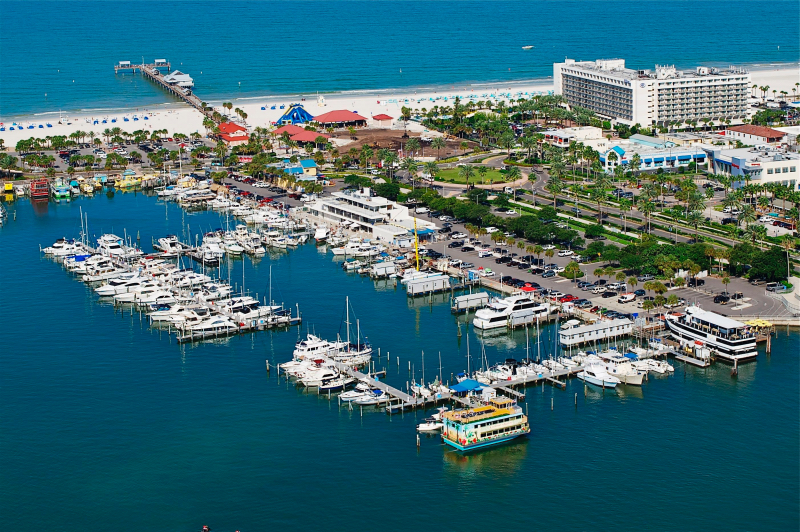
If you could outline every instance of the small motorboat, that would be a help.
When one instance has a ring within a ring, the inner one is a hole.
[[[427,418],[421,423],[417,425],[417,432],[440,432],[445,424],[441,421],[431,417],[432,418]]]

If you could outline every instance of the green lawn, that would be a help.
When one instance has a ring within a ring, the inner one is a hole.
[[[458,175],[458,168],[453,168],[451,169],[441,169],[436,175],[437,180],[448,182],[465,184],[465,180]],[[507,181],[505,174],[506,173],[490,168],[483,180],[483,184],[497,183]],[[475,176],[469,181],[474,184],[481,184],[481,178],[476,169]]]

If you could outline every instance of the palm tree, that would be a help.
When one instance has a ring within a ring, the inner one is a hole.
[[[369,165],[369,160],[373,157],[374,153],[373,149],[369,146],[365,144],[361,148],[361,161],[364,165],[365,169],[365,173],[368,169]]]
[[[439,173],[439,168],[435,161],[429,161],[423,164],[423,172],[429,175],[432,181],[435,181],[435,176]]]
[[[459,168],[458,172],[459,178],[464,179],[468,189],[469,187],[469,182],[471,178],[475,176],[475,168],[471,165],[464,165]]]
[[[781,247],[786,251],[787,263],[787,279],[791,278],[791,260],[789,255],[791,251],[795,248],[795,239],[790,235],[785,235],[781,240]]]
[[[687,217],[687,221],[689,225],[695,227],[695,242],[699,242],[699,226],[703,219],[702,213],[699,211],[691,211]],[[677,227],[676,229],[676,235],[677,233]]]
[[[517,180],[521,177],[521,173],[520,168],[516,166],[513,166],[507,171],[506,176],[507,180],[513,182]]]
[[[484,182],[485,177],[488,172],[488,167],[484,166],[478,166],[477,168],[477,172],[481,179],[481,184],[485,183]]]
[[[414,187],[416,182],[417,176],[418,165],[416,161],[411,157],[405,157],[401,162],[400,169],[407,171],[412,182],[412,187]]]
[[[437,150],[437,159],[440,159],[440,151],[441,149],[446,147],[446,143],[443,137],[437,137],[432,140],[431,145],[432,148]]]
[[[421,145],[418,138],[410,138],[406,143],[405,148],[406,152],[411,156],[412,156],[421,149]]]
[[[650,232],[650,221],[652,213],[657,209],[655,205],[651,200],[647,200],[640,203],[637,207],[638,211],[642,213],[645,217],[647,224],[647,229],[648,235]]]
[[[465,140],[462,140],[459,146],[462,151],[462,155],[464,155],[469,147],[469,143]]]
[[[533,246],[532,252],[537,255],[537,259],[540,259],[542,254],[544,250],[542,246],[537,244],[538,245]]]
[[[581,273],[580,266],[577,262],[571,260],[566,266],[564,270],[565,276],[573,276],[573,282],[575,282],[578,274]]]

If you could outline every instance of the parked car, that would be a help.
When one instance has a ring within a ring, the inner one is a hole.
[[[542,274],[542,278],[550,278],[555,276],[556,274],[557,273],[551,270],[547,270]]]
[[[588,308],[593,306],[592,302],[586,299],[579,299],[574,302],[574,305],[579,308]]]
[[[614,291],[605,291],[602,293],[602,297],[605,298],[609,298],[617,296],[617,293]]]
[[[646,295],[646,291],[642,289],[638,289],[633,292],[637,297],[641,297]]]
[[[723,305],[728,303],[729,302],[731,298],[727,295],[721,294],[719,294],[714,297],[714,303]]]
[[[566,249],[562,249],[564,250],[559,250],[557,255],[560,257],[564,257],[574,255],[574,253],[572,250]]]
[[[696,287],[703,286],[705,283],[704,279],[692,278],[690,278],[687,283],[687,286],[692,287]]]
[[[448,244],[448,248],[452,248],[463,247],[464,245],[464,241],[453,241]]]
[[[644,282],[656,279],[653,275],[648,274],[644,274],[639,276],[638,275],[637,280],[640,282]]]

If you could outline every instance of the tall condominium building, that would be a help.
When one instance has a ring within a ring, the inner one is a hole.
[[[554,63],[554,75],[555,93],[563,95],[571,106],[579,106],[593,111],[599,116],[632,125],[637,123],[644,126],[674,122],[700,121],[706,117],[719,124],[728,120],[732,123],[740,123],[745,118],[751,83],[750,74],[744,70],[731,67],[727,69],[700,67],[693,71],[681,71],[672,66],[656,65],[654,70],[634,70],[626,68],[624,59],[612,59],[582,62],[566,59],[564,63]]]

